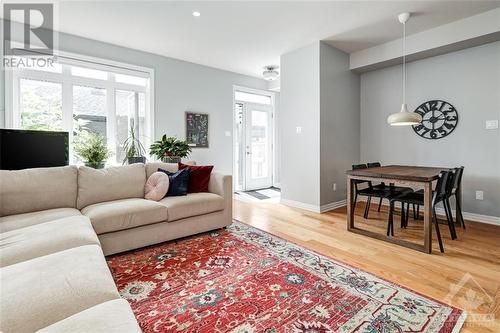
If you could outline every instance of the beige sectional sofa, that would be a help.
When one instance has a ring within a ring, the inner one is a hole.
[[[54,168],[29,169],[16,171],[0,171],[0,331],[4,333],[19,332],[141,332],[128,303],[120,297],[106,263],[104,256],[223,227],[231,224],[232,206],[232,190],[231,177],[213,172],[210,179],[209,192],[189,194],[181,197],[167,197],[158,202],[143,200],[145,179],[159,168],[176,172],[177,164],[149,163],[95,170],[90,168],[70,166]]]

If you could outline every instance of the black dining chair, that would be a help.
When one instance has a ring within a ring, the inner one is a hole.
[[[453,220],[451,209],[450,198],[455,195],[456,207],[456,217],[460,219],[462,228],[465,229],[465,223],[463,218],[460,200],[457,200],[457,192],[460,189],[464,170],[463,166],[454,169],[453,179],[447,193],[445,201],[447,205],[451,219]]]
[[[465,228],[465,224],[462,213],[460,202],[457,198],[456,194],[460,187],[462,179],[464,168],[463,166],[456,168],[452,169],[452,174],[448,183],[446,191],[446,197],[443,201],[443,205],[445,210],[447,221],[450,226],[450,230],[453,234],[451,238],[456,240],[457,236],[455,228],[455,224],[453,220],[453,216],[451,208],[450,198],[455,195],[456,207],[456,214],[457,218],[460,218],[462,228],[466,229]],[[418,218],[419,214],[419,207],[417,204],[417,210],[415,213],[415,204],[413,208],[414,214],[414,218]],[[416,192],[423,193],[423,189]],[[406,217],[406,221],[408,220]]]
[[[384,190],[388,190],[392,192],[392,193],[397,192],[403,193],[404,192],[409,192],[413,191],[411,188],[407,187],[395,186],[395,185],[391,183],[390,183],[388,187],[383,181],[382,183],[377,185],[373,186],[375,189]],[[370,162],[366,164],[368,168],[381,167],[381,163],[379,162]],[[380,212],[381,207],[383,199],[385,198],[381,197],[380,197],[378,206],[377,211]],[[369,211],[369,206],[368,209]]]
[[[434,223],[441,253],[444,252],[443,244],[437,219],[436,208],[437,204],[444,201],[447,195],[447,190],[452,179],[453,175],[453,171],[441,171],[437,182],[435,191],[433,191],[431,204],[432,210],[432,223]],[[407,212],[409,209],[409,204],[420,205],[424,206],[424,194],[419,191],[401,194],[401,195],[390,200],[390,204],[387,231],[387,236],[394,235],[393,211],[396,202],[401,202],[402,207],[402,215],[401,219],[402,227],[406,227],[407,223],[407,216],[404,212],[404,205],[407,204]],[[452,239],[454,239],[454,225],[448,221],[449,228],[452,235]]]
[[[370,205],[371,203],[371,198],[374,197],[390,199],[403,193],[406,191],[413,191],[409,188],[404,191],[397,191],[395,187],[386,186],[385,184],[381,184],[373,185],[371,181],[359,180],[353,180],[355,192],[354,201],[352,211],[354,215],[354,213],[357,201],[358,196],[367,196],[364,214],[364,219],[368,218]],[[368,166],[365,164],[358,164],[356,165],[352,165],[352,170],[366,169]],[[361,189],[357,186],[366,183],[367,187]]]

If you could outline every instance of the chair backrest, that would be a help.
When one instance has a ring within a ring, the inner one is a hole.
[[[367,165],[365,164],[355,164],[357,165],[352,165],[352,170],[366,169],[367,167]],[[361,180],[354,180],[353,182],[355,186],[356,192],[358,189],[357,184],[367,183],[367,181]]]
[[[357,165],[352,165],[352,170],[366,169],[367,168],[367,164],[355,164]]]
[[[367,167],[370,168],[377,167],[381,167],[381,163],[379,162],[370,162],[372,163],[367,163]]]
[[[433,198],[432,197],[433,204],[434,204],[440,201],[445,197],[447,193],[447,189],[448,189],[452,180],[452,171],[441,171],[437,182]]]
[[[461,185],[464,168],[464,166],[462,166],[458,168],[455,168],[455,175],[452,189],[456,189],[455,190]]]

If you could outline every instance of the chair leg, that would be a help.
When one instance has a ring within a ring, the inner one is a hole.
[[[381,197],[379,201],[379,203],[377,211],[380,212],[382,202],[383,198]]]
[[[410,203],[407,203],[406,213],[405,220],[405,228],[407,228],[409,219],[410,207]]]
[[[457,219],[459,215],[463,229],[466,229],[465,222],[463,218],[461,206],[459,200],[456,200]]]
[[[457,236],[453,219],[450,202],[448,201],[450,200],[446,199],[442,201],[445,206],[446,213],[447,217],[447,220],[450,231],[450,232],[452,239],[453,240],[457,238]]]
[[[416,208],[415,204],[412,204],[413,217],[415,221],[416,220],[417,220]]]
[[[420,212],[420,205],[417,205],[417,214],[416,212],[417,216],[416,218],[417,220],[420,219],[419,210]]]
[[[357,199],[358,195],[356,191],[354,198],[353,206],[352,211],[353,216],[355,211]]]
[[[433,213],[432,222],[434,223],[438,240],[439,245],[441,254],[442,253],[444,253],[444,249],[441,237],[439,226],[436,215],[435,207],[433,207]]]
[[[390,236],[391,230],[392,229],[391,226],[393,223],[393,212],[394,204],[391,200],[389,207],[388,221],[387,226],[387,236]]]
[[[405,224],[405,203],[403,202],[401,202],[401,216],[400,227],[403,228],[404,228]]]
[[[367,201],[365,207],[364,218],[367,219],[368,217],[371,201],[371,197],[370,195],[367,199]]]

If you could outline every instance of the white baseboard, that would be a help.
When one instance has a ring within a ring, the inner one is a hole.
[[[281,199],[281,203],[288,206],[296,208],[298,208],[310,211],[317,213],[322,213],[328,211],[345,206],[346,204],[346,200],[342,200],[337,202],[333,202],[328,204],[322,205],[316,205],[308,204],[292,200],[285,199]]]
[[[346,199],[343,200],[323,205],[320,207],[320,211],[321,213],[336,209],[347,205]]]
[[[311,204],[304,203],[297,201],[285,199],[282,198],[280,201],[281,204],[292,207],[306,210],[317,213],[320,213],[320,206]]]
[[[467,212],[462,212],[463,217],[465,220],[483,223],[489,224],[496,225],[500,226],[500,217],[492,216],[485,215]],[[441,216],[446,216],[444,209],[445,208],[439,207],[436,208],[436,213]],[[359,197],[357,201],[366,201],[366,197]],[[372,204],[378,205],[378,199],[374,200],[376,201],[372,200]],[[452,213],[453,217],[456,217],[456,211],[452,209]],[[400,208],[401,204],[397,201],[395,207]]]

